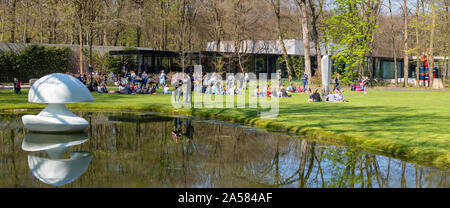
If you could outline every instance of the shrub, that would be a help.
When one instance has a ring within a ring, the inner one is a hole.
[[[66,47],[58,47],[50,46],[46,47],[37,45],[30,45],[22,51],[18,53],[8,52],[0,54],[0,82],[12,82],[13,78],[16,77],[22,82],[28,82],[30,78],[38,78],[51,73],[63,73],[68,71],[70,48]]]

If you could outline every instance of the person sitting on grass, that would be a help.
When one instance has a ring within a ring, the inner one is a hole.
[[[284,87],[282,85],[280,92],[280,97],[290,97],[293,95],[289,95]]]
[[[133,92],[128,82],[124,87],[124,94],[132,94]]]
[[[134,82],[131,82],[131,86],[130,87],[131,93],[135,93],[135,89],[136,90]]]
[[[104,82],[102,82],[98,87],[97,92],[100,93],[108,93],[106,86]]]
[[[275,88],[272,92],[272,97],[281,97],[281,92],[277,89],[279,88]]]
[[[116,93],[123,94],[124,92],[124,84],[122,83],[118,86],[118,90],[114,92]]]
[[[336,89],[336,93],[335,96],[336,102],[349,102],[345,100],[343,98],[342,90]]]
[[[302,89],[300,85],[297,87],[296,86],[296,91],[297,93],[301,93],[302,91]]]
[[[291,84],[287,89],[287,91],[292,93],[296,91],[294,90],[296,90],[294,85],[292,82]]]
[[[151,94],[156,95],[156,89],[151,83],[148,87],[147,91],[146,92],[147,94]]]
[[[318,89],[315,89],[314,91],[310,96],[308,100],[308,102],[321,102],[322,100],[318,91]]]
[[[305,87],[304,92],[307,93],[311,93],[312,92],[310,88],[308,88],[306,89]]]
[[[328,94],[326,98],[326,102],[336,102],[335,95],[330,93],[331,94]]]
[[[253,94],[254,97],[259,97],[260,91],[259,90],[259,86],[256,86],[256,88]]]
[[[270,90],[270,85],[267,85],[266,90],[266,97],[271,97],[272,93]]]
[[[168,84],[165,84],[163,88],[163,94],[171,94],[173,93],[169,91],[169,89]]]

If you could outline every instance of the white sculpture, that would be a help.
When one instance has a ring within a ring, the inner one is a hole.
[[[45,150],[50,158],[43,158],[32,155],[28,155],[28,164],[32,174],[42,182],[55,186],[60,186],[72,182],[81,176],[87,169],[93,157],[92,152],[70,152],[70,159],[63,159],[66,150],[71,146],[78,145],[83,143],[88,140],[87,134],[69,134],[67,135],[51,134],[27,133],[22,144],[22,149],[26,151],[41,151]]]
[[[322,65],[322,85],[324,92],[325,95],[328,95],[330,91],[331,70],[331,63],[330,56],[328,55],[324,55],[326,56],[323,56],[321,61]]]
[[[84,119],[73,114],[65,105],[65,103],[92,102],[93,98],[86,86],[77,79],[69,75],[58,73],[54,73],[45,76],[36,81],[30,89],[28,96],[28,101],[34,103],[48,103],[47,107],[37,115],[26,115],[21,118],[26,128],[31,131],[42,132],[73,132],[85,130],[88,126],[88,122]]]

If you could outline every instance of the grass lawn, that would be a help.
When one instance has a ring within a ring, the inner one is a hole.
[[[450,91],[370,91],[365,95],[360,92],[344,91],[344,99],[351,101],[347,103],[308,103],[306,94],[295,94],[290,98],[280,98],[280,110],[277,118],[268,120],[261,119],[256,109],[247,108],[243,109],[210,108],[194,109],[174,109],[171,104],[169,95],[144,95],[94,94],[95,103],[68,104],[69,109],[82,111],[115,109],[140,110],[149,110],[177,114],[194,115],[249,124],[254,126],[286,131],[303,135],[323,142],[347,145],[352,145],[364,150],[399,158],[412,162],[428,165],[450,167]],[[24,95],[14,95],[12,90],[0,90],[0,110],[31,108],[44,108],[44,104],[31,104],[27,102],[27,90],[23,90]]]

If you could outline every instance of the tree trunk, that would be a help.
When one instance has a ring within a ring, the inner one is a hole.
[[[391,28],[392,36],[391,34],[392,40],[392,48],[393,52],[394,66],[394,72],[395,86],[398,86],[398,75],[397,60],[396,53],[395,38],[394,29],[393,18],[392,13],[391,0],[388,1],[389,5],[389,10],[391,22]]]
[[[430,77],[430,86],[433,86],[434,82],[434,78],[433,74],[434,68],[434,39],[436,23],[436,16],[435,5],[433,0],[430,0],[430,2],[432,9],[432,20],[430,36],[430,44],[429,46],[430,54],[428,58],[428,65]]]
[[[419,19],[419,0],[417,0],[416,7],[416,24],[417,24],[415,28],[416,42],[416,47],[421,47],[419,36],[419,31],[418,27]],[[420,55],[420,49],[418,49],[416,56],[416,84],[414,85],[418,86],[420,85],[419,82],[420,82],[419,78],[420,68],[420,59],[419,61]]]
[[[179,50],[181,61],[182,72],[184,73],[185,69],[185,60],[184,41],[185,23],[185,14],[186,0],[182,0],[181,8],[181,13],[180,15],[181,19],[180,23],[179,40]]]
[[[317,68],[318,76],[321,77],[322,71],[321,54],[320,41],[319,32],[317,28],[318,20],[322,12],[323,6],[323,0],[319,1],[319,11],[316,12],[316,6],[313,0],[309,0],[309,3],[311,11],[311,16],[312,34],[312,38],[315,46],[316,52],[316,56]]]
[[[82,74],[84,73],[83,60],[83,32],[82,25],[82,21],[80,18],[79,25],[79,61],[80,73]]]
[[[138,7],[138,18],[139,18],[137,22],[138,24],[136,28],[136,47],[140,47],[141,43],[142,30],[141,27],[142,23],[141,25],[141,20],[143,19],[142,12],[143,3],[139,2],[138,5],[139,9]]]
[[[5,12],[2,12],[1,15],[1,32],[0,41],[3,41],[4,40],[5,28],[5,18],[7,18],[5,14]],[[8,10],[7,9],[7,5],[8,6],[5,1],[1,1],[1,7],[2,11]]]
[[[215,6],[214,11],[215,28],[216,42],[217,46],[216,47],[216,51],[220,51],[220,47],[222,32],[222,17],[217,6],[218,5],[213,5]]]
[[[27,32],[28,22],[29,10],[30,9],[26,8],[27,10],[25,18],[24,26],[23,35],[23,43],[27,43],[28,41]]]
[[[92,24],[94,23],[91,23],[89,38],[89,64],[92,68],[93,64],[93,53],[92,46],[93,48],[93,43],[94,35],[93,37],[94,30]]]
[[[13,0],[11,4],[10,15],[11,20],[10,37],[10,41],[11,43],[15,43],[15,37],[16,21],[16,6],[17,0]]]
[[[404,0],[404,86],[405,88],[408,87],[408,70],[409,66],[408,53],[408,21],[407,0]]]
[[[141,37],[141,29],[139,25],[136,29],[136,47],[140,47]]]
[[[447,48],[447,54],[445,54],[446,58],[446,62],[445,71],[443,75],[443,83],[445,86],[445,81],[447,80],[447,76],[449,63],[448,55],[449,57],[448,48],[448,41],[445,41],[445,48]],[[447,25],[447,29],[448,28],[450,27],[450,23],[448,17],[450,16],[449,9],[449,1],[445,1],[445,6],[446,10],[445,17]]]
[[[306,4],[306,0],[296,0],[297,4],[300,6],[302,15],[301,21],[302,19],[302,25],[303,41],[304,47],[305,67],[305,71],[309,77],[308,82],[309,86],[311,84],[312,78],[311,64],[310,57],[310,44],[309,37],[308,22],[308,17]]]
[[[289,81],[292,81],[292,72],[289,61],[289,57],[287,51],[284,41],[283,32],[281,28],[281,4],[280,0],[276,0],[276,3],[272,1],[271,1],[274,11],[276,17],[277,29],[279,39],[281,47],[282,47],[283,54],[283,58],[285,62],[287,71],[288,73],[288,77]]]

